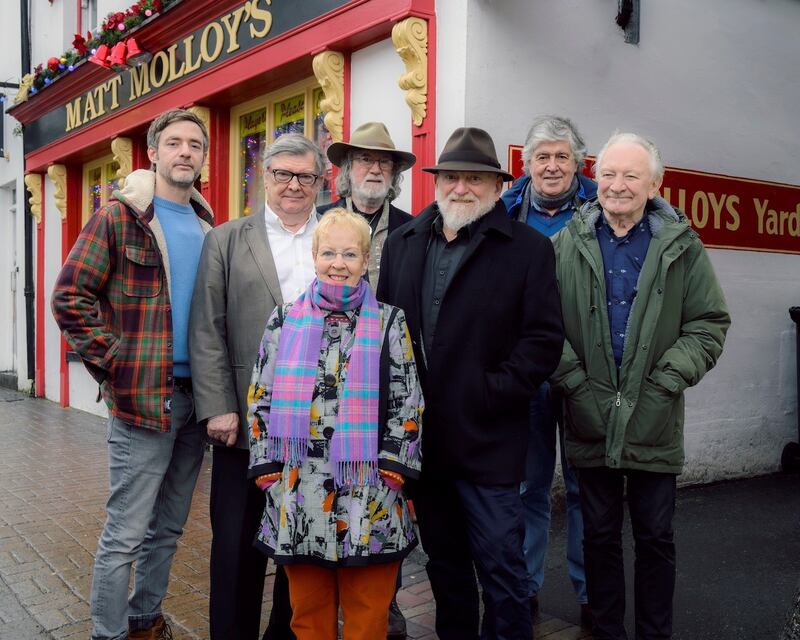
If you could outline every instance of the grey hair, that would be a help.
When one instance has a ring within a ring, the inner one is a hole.
[[[538,145],[545,142],[551,142],[568,141],[576,162],[577,172],[582,170],[587,153],[587,149],[584,141],[573,122],[569,118],[552,115],[543,115],[536,118],[530,127],[522,153],[523,167],[525,173],[529,174],[529,164],[535,150]]]
[[[662,180],[664,173],[664,166],[661,154],[653,142],[636,133],[616,131],[609,139],[598,153],[596,161],[593,168],[594,174],[596,176],[603,159],[605,152],[612,146],[616,144],[635,144],[643,148],[648,154],[650,158],[650,169],[654,180]]]
[[[349,197],[352,191],[351,180],[353,151],[350,151],[342,161],[335,182],[336,192],[339,197]],[[389,190],[387,196],[389,202],[394,200],[401,194],[401,184],[403,180],[402,165],[395,162],[392,171]]]
[[[325,159],[319,146],[301,134],[295,133],[288,133],[280,136],[270,145],[266,147],[263,153],[263,168],[266,170],[270,165],[272,159],[279,155],[284,154],[296,156],[304,156],[309,154],[313,155],[315,163],[315,171],[316,175],[320,176],[324,175],[325,167]]]

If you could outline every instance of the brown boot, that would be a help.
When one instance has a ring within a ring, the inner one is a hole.
[[[170,627],[163,616],[159,616],[155,621],[152,627],[148,629],[129,631],[129,640],[173,640],[173,635]]]

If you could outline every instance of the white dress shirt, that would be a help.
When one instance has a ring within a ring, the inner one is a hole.
[[[274,211],[265,202],[265,216],[267,236],[279,279],[281,291],[284,303],[292,302],[306,289],[315,276],[312,253],[312,237],[318,221],[315,208],[313,208],[306,223],[296,231],[288,230]]]

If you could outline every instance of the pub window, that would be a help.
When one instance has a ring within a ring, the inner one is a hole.
[[[319,106],[324,94],[314,79],[309,79],[239,105],[231,109],[231,184],[236,185],[230,192],[230,220],[261,211],[264,203],[264,189],[261,159],[264,148],[280,135],[287,133],[299,133],[315,141],[325,153],[332,140],[324,122],[324,115]],[[323,182],[317,201],[318,206],[331,201],[332,167],[327,158]]]
[[[118,188],[120,181],[115,177],[119,167],[119,163],[113,159],[112,154],[84,164],[83,171],[82,210],[82,226],[86,223],[93,212],[108,202],[114,189]]]

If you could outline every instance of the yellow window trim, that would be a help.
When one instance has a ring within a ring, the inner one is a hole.
[[[302,93],[305,95],[304,121],[304,134],[307,138],[312,139],[313,131],[313,95],[315,90],[320,88],[316,79],[311,77],[232,107],[230,113],[230,164],[229,183],[232,187],[229,191],[229,220],[240,218],[241,195],[239,187],[243,168],[240,161],[239,148],[241,140],[239,132],[239,120],[242,115],[260,109],[266,109],[266,141],[269,145],[272,141],[272,132],[275,128],[274,104]]]

